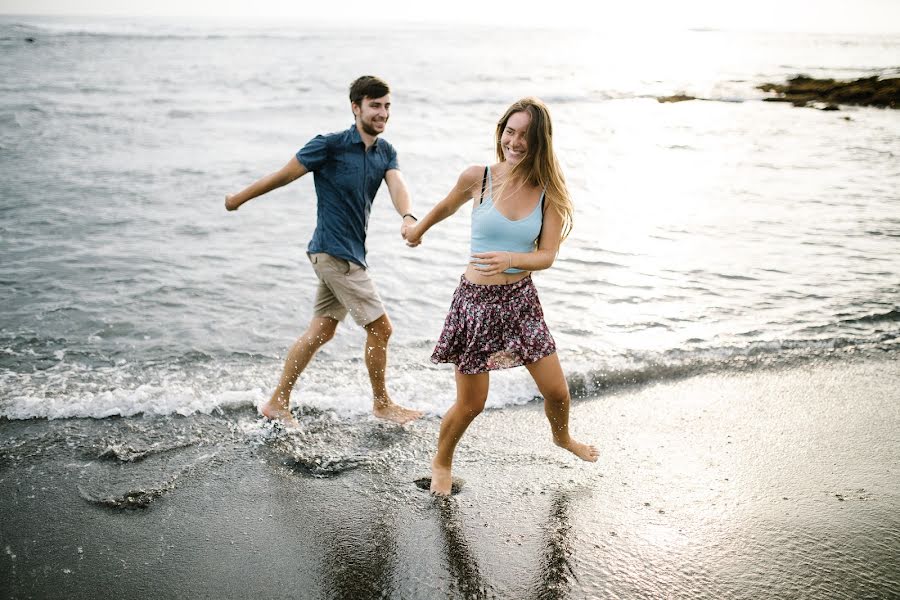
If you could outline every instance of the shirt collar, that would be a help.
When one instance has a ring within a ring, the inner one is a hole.
[[[364,143],[354,121],[348,131],[350,138],[350,143],[359,143],[364,144]],[[373,144],[372,148],[377,148],[380,142],[380,137],[376,137]]]

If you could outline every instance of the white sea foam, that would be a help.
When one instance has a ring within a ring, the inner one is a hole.
[[[1,410],[3,416],[12,419],[42,418],[53,419],[78,417],[101,418],[113,416],[131,416],[139,414],[158,415],[178,414],[184,416],[197,413],[210,414],[226,409],[254,405],[260,401],[262,394],[260,390],[235,391],[204,395],[190,389],[165,388],[143,385],[133,389],[118,389],[97,393],[84,393],[61,397],[15,396],[5,402]]]
[[[127,387],[128,377],[121,377],[120,387],[98,391],[83,389],[102,387],[95,385],[78,385],[68,381],[60,387],[71,391],[61,392],[57,385],[63,378],[54,378],[54,385],[39,384],[31,377],[4,378],[2,386],[6,391],[17,387],[21,392],[9,394],[0,404],[0,416],[12,419],[104,418],[113,416],[217,414],[227,410],[257,407],[269,398],[271,390],[258,387],[242,388],[233,384],[259,379],[259,371],[252,368],[253,373],[247,373],[210,389],[205,383],[209,377],[197,375],[197,381],[189,381],[180,376],[159,373],[160,383]],[[311,367],[298,384],[292,399],[294,407],[302,405],[330,412],[340,419],[356,418],[370,414],[372,409],[371,389],[364,368],[355,374],[349,370],[321,364]],[[389,389],[396,402],[432,415],[442,415],[454,402],[455,394],[452,370],[448,368],[438,371],[401,370],[389,380]],[[494,373],[487,408],[495,408],[531,401],[537,394],[537,388],[523,369],[516,372]],[[272,367],[269,371],[273,386],[278,370]],[[79,376],[77,372],[71,372],[73,378]]]

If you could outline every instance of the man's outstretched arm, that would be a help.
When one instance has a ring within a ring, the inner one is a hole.
[[[288,163],[279,170],[260,179],[235,195],[226,195],[225,208],[230,211],[237,210],[239,206],[248,201],[292,182],[308,172],[305,166],[294,155]]]
[[[405,181],[399,169],[391,169],[386,172],[384,178],[387,185],[392,202],[397,212],[403,217],[401,225],[401,236],[403,235],[406,228],[414,224],[416,220],[411,215],[411,201],[408,189]]]

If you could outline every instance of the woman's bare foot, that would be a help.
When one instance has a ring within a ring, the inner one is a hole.
[[[569,438],[567,442],[553,441],[556,445],[571,452],[583,460],[590,462],[597,462],[599,455],[599,450],[592,445],[578,442],[571,438]]]
[[[450,496],[452,489],[452,482],[451,469],[448,467],[441,467],[432,463],[432,475],[430,489],[431,494],[439,496]]]
[[[423,415],[422,412],[406,408],[394,403],[391,400],[386,402],[376,403],[373,408],[373,412],[376,417],[397,423],[402,425],[417,419]]]
[[[289,428],[299,428],[300,425],[289,409],[273,402],[273,400],[269,400],[258,408],[260,414],[267,419],[281,424]]]

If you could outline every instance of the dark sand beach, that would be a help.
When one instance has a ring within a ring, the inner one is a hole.
[[[795,367],[703,376],[611,392],[573,405],[574,431],[602,448],[600,463],[584,464],[551,446],[540,403],[485,412],[475,423],[459,449],[456,473],[466,481],[461,493],[448,500],[432,499],[411,482],[426,473],[439,422],[434,418],[403,428],[369,420],[343,424],[324,414],[303,414],[304,433],[289,435],[268,432],[247,410],[218,416],[2,422],[0,468],[0,583],[5,598],[787,598],[887,598],[900,596],[900,364],[890,356],[809,362]]]

